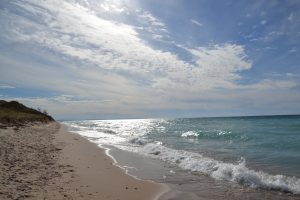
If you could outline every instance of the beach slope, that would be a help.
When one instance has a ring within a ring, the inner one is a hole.
[[[115,199],[113,200],[122,199],[134,200],[141,199],[148,200],[157,198],[165,189],[162,185],[151,182],[139,180],[127,175],[124,170],[113,165],[113,160],[105,154],[104,150],[89,142],[80,136],[67,132],[65,127],[56,122],[49,123],[38,123],[26,125],[18,128],[2,126],[0,130],[0,199],[95,199],[104,200]]]

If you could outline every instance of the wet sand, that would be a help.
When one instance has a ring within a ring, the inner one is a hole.
[[[94,199],[105,200],[114,199],[143,200],[157,199],[160,195],[166,191],[166,187],[160,184],[148,181],[138,180],[126,174],[124,170],[114,165],[112,159],[105,154],[104,150],[89,142],[85,139],[75,134],[67,132],[65,127],[57,123],[52,123],[48,124],[39,124],[22,127],[17,130],[12,127],[6,128],[1,127],[0,132],[0,199]]]

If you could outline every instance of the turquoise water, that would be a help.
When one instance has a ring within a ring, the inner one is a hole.
[[[273,116],[269,117],[245,117],[223,118],[209,118],[181,119],[169,120],[158,122],[158,127],[164,127],[163,129],[159,128],[155,128],[145,137],[147,140],[160,141],[168,147],[200,153],[223,161],[232,162],[239,160],[242,156],[247,162],[247,163],[257,169],[263,169],[278,173],[283,173],[287,175],[300,177],[300,116]]]
[[[124,150],[134,152],[164,161],[188,171],[200,172],[208,175],[217,180],[223,180],[240,184],[246,186],[257,188],[285,191],[300,194],[300,116],[270,116],[248,117],[208,118],[170,119],[148,119],[126,120],[101,120],[69,121],[64,123],[70,126],[72,131],[76,132],[92,141],[101,145],[109,144]]]

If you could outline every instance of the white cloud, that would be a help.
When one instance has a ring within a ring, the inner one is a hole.
[[[105,0],[99,1],[95,0],[90,0],[90,3],[79,2],[82,8],[87,8],[95,15],[103,19],[111,21],[112,20],[118,23],[122,24],[126,24],[130,23],[132,27],[139,31],[143,31],[143,34],[147,33],[153,36],[154,39],[158,39],[158,37],[154,37],[159,35],[159,39],[164,37],[168,37],[168,31],[166,26],[161,20],[156,17],[151,13],[145,10],[140,7],[139,2],[135,1],[121,0]],[[77,5],[78,1],[74,0]],[[75,3],[71,1],[73,5]]]
[[[200,27],[202,27],[204,25],[196,20],[192,19],[190,20],[191,22],[192,23]]]
[[[248,13],[244,16],[247,18],[251,18],[252,16],[252,14]]]
[[[109,2],[104,2],[100,4],[101,7],[104,11],[109,12],[114,12],[121,13],[125,11],[126,9],[126,8],[121,6],[117,4],[107,3]]]
[[[143,10],[131,9],[122,4],[99,4],[94,2],[82,1],[79,5],[73,1],[46,0],[46,1],[31,0],[31,5],[21,1],[17,3],[30,17],[19,15],[12,12],[7,24],[13,21],[12,25],[7,31],[11,32],[6,36],[20,45],[31,45],[38,49],[47,49],[44,57],[33,50],[30,57],[39,57],[35,60],[48,59],[54,62],[51,55],[61,62],[59,66],[51,63],[35,61],[30,62],[23,62],[22,57],[17,60],[0,55],[1,62],[10,67],[0,70],[2,80],[13,78],[17,85],[32,87],[38,87],[64,94],[50,98],[18,98],[22,101],[45,108],[57,115],[61,116],[65,114],[74,115],[78,113],[85,114],[101,114],[108,116],[117,115],[146,116],[148,111],[152,109],[183,109],[191,106],[198,109],[218,106],[210,102],[212,98],[229,102],[232,96],[238,98],[244,94],[240,90],[253,91],[259,89],[260,91],[267,90],[291,88],[295,86],[295,82],[288,80],[275,81],[271,79],[253,84],[241,85],[237,82],[242,79],[240,73],[252,68],[252,62],[247,57],[245,47],[237,44],[227,43],[201,47],[197,46],[191,47],[176,45],[192,56],[192,60],[181,60],[177,52],[162,50],[158,47],[152,47],[151,43],[144,39],[139,31],[148,30],[154,38],[162,40],[168,32],[165,24],[150,13]],[[130,24],[115,17],[121,13],[126,14],[133,11],[138,17],[139,24]],[[95,11],[115,13],[111,17]],[[202,26],[198,21],[190,19],[192,23]],[[229,97],[226,92],[233,93],[238,92]],[[219,106],[225,108],[226,104]],[[96,11],[91,8],[95,7]]]
[[[261,19],[260,24],[263,25],[267,24],[267,20],[262,20]]]
[[[289,79],[283,80],[279,80],[265,79],[260,82],[256,84],[249,85],[241,88],[245,89],[250,88],[250,89],[261,90],[267,91],[274,90],[286,89],[290,89],[297,86],[297,82],[295,80]]]
[[[151,48],[144,41],[140,39],[138,34],[132,26],[101,19],[88,10],[66,3],[58,9],[53,2],[50,6],[44,3],[38,6],[44,6],[52,12],[56,11],[59,14],[50,17],[56,19],[44,25],[51,28],[31,32],[30,34],[22,33],[18,33],[29,42],[34,42],[47,47],[64,55],[92,63],[103,69],[118,72],[124,71],[145,78],[154,83],[153,86],[157,86],[157,84],[161,78],[167,79],[175,84],[177,88],[182,83],[182,88],[186,88],[192,85],[194,89],[208,89],[216,87],[224,87],[231,86],[233,81],[239,78],[237,72],[248,69],[252,66],[246,59],[244,48],[238,45],[227,44],[208,47],[201,47],[194,49],[186,49],[194,55],[196,66],[181,60],[173,52],[165,52]],[[156,23],[155,18],[148,14],[145,15],[152,23]],[[26,5],[22,5],[25,9],[29,10]]]
[[[11,85],[7,84],[0,84],[0,89],[14,89],[15,87]]]
[[[285,75],[288,77],[295,78],[299,77],[299,76],[293,73],[286,73]]]
[[[263,36],[251,39],[250,41],[261,41],[266,43],[270,43],[275,40],[279,38],[280,37],[284,36],[286,34],[282,31],[275,31],[273,30],[264,35]]]
[[[287,52],[291,53],[295,53],[299,51],[294,47],[295,48],[292,48]]]
[[[288,18],[289,21],[293,21],[294,17],[294,15],[295,14],[291,13]]]

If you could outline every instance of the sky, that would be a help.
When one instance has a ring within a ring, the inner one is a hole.
[[[82,0],[0,0],[0,99],[19,101],[30,107],[45,109],[57,119],[108,119],[131,118],[236,116],[286,114],[300,114],[300,0],[294,0],[221,0]]]

